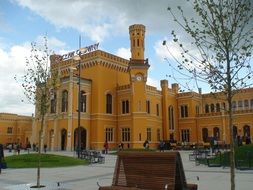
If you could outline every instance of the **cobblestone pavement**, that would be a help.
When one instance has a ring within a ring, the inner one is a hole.
[[[58,168],[41,168],[41,184],[47,186],[44,188],[40,188],[40,190],[54,190],[58,189],[65,190],[97,190],[98,188],[97,182],[102,185],[110,185],[112,180],[116,158],[114,155],[105,155],[105,164],[93,164],[85,166],[66,167]],[[180,151],[182,158],[185,172],[188,183],[194,183],[198,184],[198,190],[226,190],[230,189],[230,177],[229,168],[212,168],[202,165],[196,166],[195,162],[189,161],[189,151]],[[35,186],[37,169],[4,169],[0,175],[0,190],[25,190],[30,189],[31,184]],[[253,187],[253,170],[243,171],[236,170],[236,190],[251,190]],[[77,156],[72,152],[67,152],[49,152],[51,153],[72,156]],[[10,153],[6,152],[7,157]]]

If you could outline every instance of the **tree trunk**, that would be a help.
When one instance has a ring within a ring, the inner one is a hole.
[[[39,132],[39,137],[38,152],[38,160],[37,175],[37,187],[40,188],[40,176],[41,160],[41,152],[42,136],[43,132],[44,120],[44,115],[42,115],[41,122],[41,128]]]

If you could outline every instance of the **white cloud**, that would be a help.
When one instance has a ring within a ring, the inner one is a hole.
[[[180,60],[181,58],[181,51],[179,47],[174,43],[172,41],[168,41],[166,38],[166,45],[163,45],[163,41],[159,40],[156,43],[155,41],[154,49],[157,56],[162,60],[166,59],[164,58],[175,59]]]
[[[149,77],[147,79],[147,84],[151,86],[153,86],[157,88],[158,90],[162,89],[160,87],[160,81],[157,80]]]
[[[124,47],[120,48],[116,51],[116,55],[118,56],[129,60],[131,57],[131,55],[130,48],[122,48]]]
[[[34,105],[27,103],[26,98],[23,93],[22,89],[21,84],[14,80],[15,74],[19,78],[25,74],[25,70],[26,58],[30,56],[30,43],[23,43],[25,44],[12,46],[8,52],[1,47],[0,48],[0,97],[1,103],[0,101],[1,112],[7,112],[21,114],[27,114],[31,115],[34,111]],[[64,43],[53,37],[48,38],[48,43],[55,47],[59,47],[64,48]],[[39,36],[36,41],[40,41],[41,37]]]
[[[152,0],[137,0],[139,1],[131,0],[124,1],[118,0],[109,0],[105,1],[99,0],[87,0],[83,1],[79,0],[61,0],[47,1],[47,3],[42,3],[41,1],[23,0],[15,0],[18,5],[29,9],[57,27],[58,28],[73,28],[83,33],[88,36],[94,41],[102,41],[106,37],[120,33],[126,33],[125,27],[136,23],[141,23],[147,26],[150,32],[162,32],[168,31],[169,27],[165,24],[168,22],[168,13],[167,9],[168,5],[168,0],[159,0],[159,3]]]

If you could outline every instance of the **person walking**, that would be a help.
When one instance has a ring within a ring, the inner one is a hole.
[[[4,151],[3,146],[4,145],[0,144],[0,175],[1,173],[2,165],[4,161]]]
[[[104,153],[107,154],[108,154],[109,145],[108,144],[107,139],[104,144]]]

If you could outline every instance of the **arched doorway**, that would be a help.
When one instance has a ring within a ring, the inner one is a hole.
[[[237,127],[235,126],[233,126],[233,137],[236,138],[238,133],[237,131]]]
[[[202,138],[203,142],[207,142],[208,138],[208,129],[206,128],[202,128]]]
[[[220,140],[220,131],[218,127],[214,127],[216,128],[213,128],[213,136],[218,140]]]
[[[67,130],[66,129],[62,129],[61,132],[61,150],[66,150],[67,138]]]
[[[250,137],[250,126],[246,125],[243,127],[243,136],[246,137]]]
[[[87,133],[85,128],[81,127],[80,126],[81,138],[81,143],[80,147],[81,145],[81,150],[86,149],[86,145]],[[76,128],[74,132],[74,149],[75,151],[78,145],[78,128]]]

